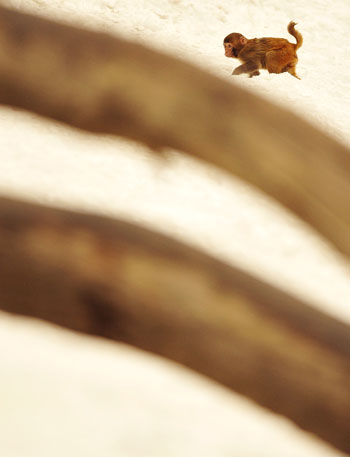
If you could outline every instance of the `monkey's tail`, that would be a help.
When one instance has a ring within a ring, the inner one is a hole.
[[[296,23],[292,21],[288,24],[288,25],[287,29],[290,34],[295,37],[297,43],[296,44],[295,50],[297,50],[302,46],[303,42],[303,38],[302,36],[295,28]]]

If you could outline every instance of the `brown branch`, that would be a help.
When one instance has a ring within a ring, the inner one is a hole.
[[[258,187],[287,207],[326,237],[345,255],[350,256],[350,153],[344,147],[297,117],[245,91],[205,73],[188,64],[150,50],[137,43],[131,43],[99,33],[81,30],[5,9],[0,6],[0,102],[33,111],[82,129],[120,135],[145,143],[156,149],[172,147],[210,162],[231,172]]]
[[[0,199],[0,305],[4,310],[44,319],[75,330],[118,340],[169,358],[208,376],[280,414],[287,416],[303,429],[310,431],[342,450],[349,451],[350,424],[349,372],[350,340],[349,327],[237,269],[228,266],[210,257],[161,235],[118,221]]]

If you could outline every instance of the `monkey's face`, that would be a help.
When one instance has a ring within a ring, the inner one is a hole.
[[[240,51],[245,45],[247,43],[247,39],[242,35],[239,33],[232,33],[227,36],[226,36],[224,40],[225,56],[228,57],[237,58]]]
[[[224,41],[225,55],[225,56],[231,58],[229,57],[236,58],[237,56],[237,50],[234,48],[232,43],[229,42],[225,43]]]

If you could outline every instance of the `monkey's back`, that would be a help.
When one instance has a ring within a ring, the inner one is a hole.
[[[246,62],[250,60],[259,60],[263,68],[265,67],[265,57],[267,51],[279,51],[288,53],[294,55],[295,53],[295,45],[291,43],[286,39],[282,38],[266,37],[261,38],[256,38],[248,40],[246,45],[242,48],[237,57],[240,61]]]

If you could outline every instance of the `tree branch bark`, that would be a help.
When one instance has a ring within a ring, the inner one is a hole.
[[[44,319],[74,330],[122,341],[171,359],[199,372],[252,399],[261,405],[289,418],[302,428],[315,434],[345,452],[350,450],[350,412],[349,378],[350,334],[348,326],[308,306],[304,303],[245,273],[164,236],[123,222],[7,200],[0,198],[0,306],[3,310]]]
[[[0,103],[23,108],[85,130],[119,135],[148,144],[153,149],[174,148],[207,161],[229,171],[261,189],[291,210],[329,240],[346,256],[350,256],[350,155],[347,149],[296,116],[244,90],[227,83],[188,64],[150,50],[137,43],[130,43],[115,37],[74,28],[0,7]]]

